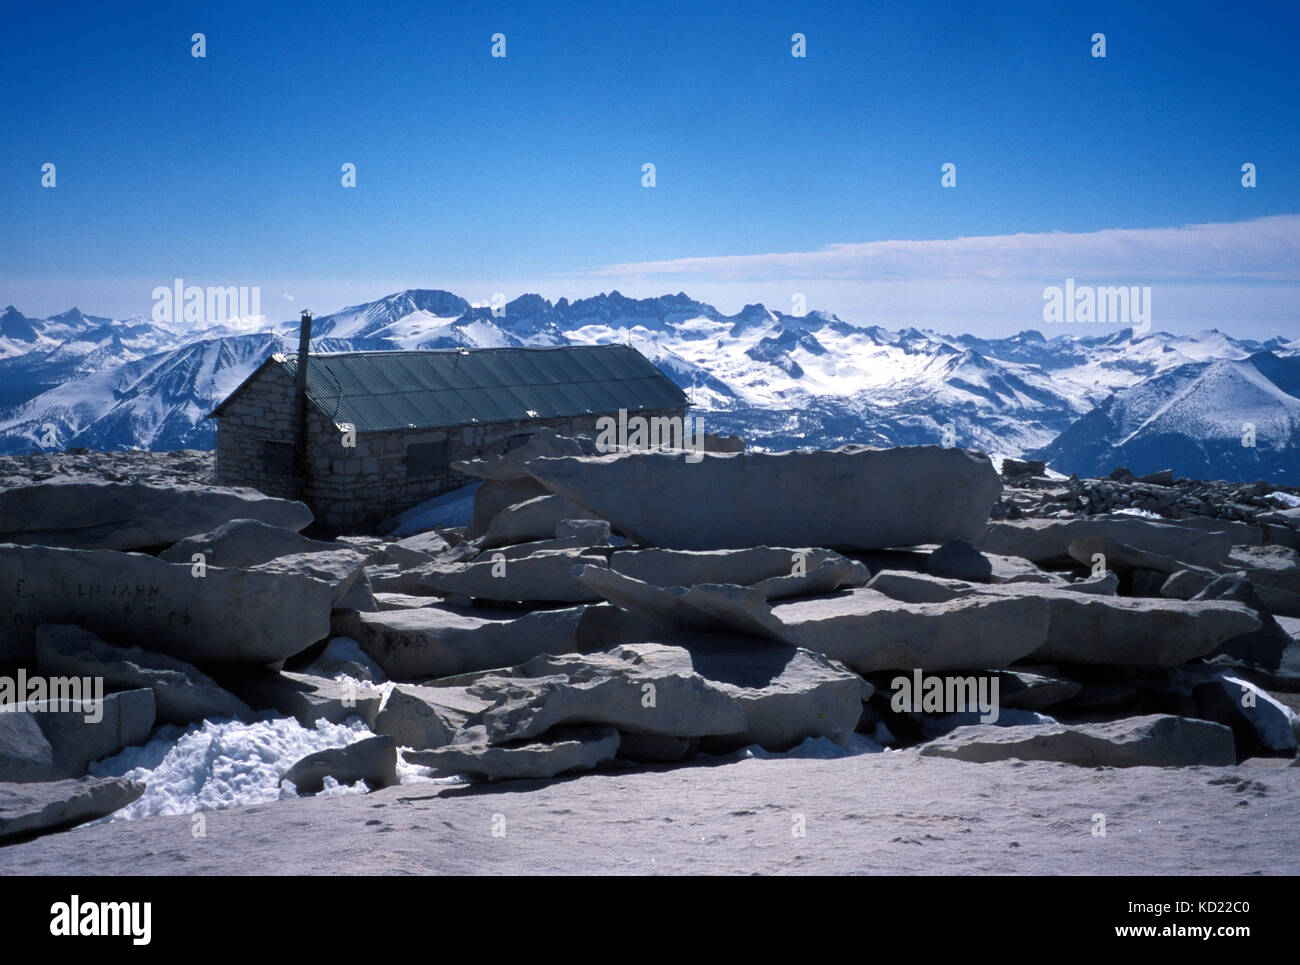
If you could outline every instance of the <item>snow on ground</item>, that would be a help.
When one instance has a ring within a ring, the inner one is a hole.
[[[89,774],[102,777],[123,776],[147,783],[146,792],[133,803],[109,816],[108,821],[130,820],[153,815],[170,815],[222,809],[297,797],[291,786],[279,786],[280,775],[302,758],[317,751],[345,746],[373,735],[358,716],[338,725],[319,720],[313,729],[305,728],[294,719],[269,715],[251,724],[230,720],[209,720],[183,729],[175,725],[161,726],[147,744],[128,748],[117,755],[91,764]]]
[[[312,664],[301,672],[327,677],[337,676],[334,668],[338,665],[352,663],[364,669],[369,675],[369,681],[360,682],[361,686],[374,686],[389,679],[379,665],[363,650],[358,642],[352,638],[344,636],[337,636],[330,639],[325,648]]]
[[[89,774],[102,777],[121,776],[147,783],[143,797],[102,820],[122,821],[157,815],[187,814],[299,797],[291,784],[281,786],[279,777],[300,759],[317,751],[340,747],[374,736],[358,715],[338,725],[319,719],[314,728],[303,727],[297,720],[267,712],[253,724],[230,720],[210,720],[184,728],[167,724],[155,730],[148,744],[127,748],[117,755],[92,763]],[[468,778],[404,762],[399,750],[397,769],[399,784],[418,783],[461,784]],[[372,663],[354,642],[347,638],[335,638],[323,656]],[[348,787],[326,776],[322,795],[365,793],[369,790],[363,781]],[[357,681],[357,686],[379,691],[385,704],[395,685],[391,682]],[[332,675],[335,680],[347,678],[342,673]]]
[[[468,524],[472,514],[474,493],[482,483],[478,481],[427,500],[401,513],[397,518],[398,526],[387,535],[393,538],[400,538],[426,531],[436,526],[449,527],[460,527]]]
[[[1266,498],[1271,499],[1288,507],[1300,507],[1300,496],[1295,495],[1283,492],[1274,492],[1269,494]]]

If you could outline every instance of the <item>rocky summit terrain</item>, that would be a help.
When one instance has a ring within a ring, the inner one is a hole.
[[[325,533],[304,504],[211,484],[210,454],[69,451],[0,460],[0,872],[21,873],[601,872],[1296,873],[1299,852],[1300,493],[1279,486],[1195,481],[1118,469],[1105,479],[1064,479],[1036,463],[935,446],[754,453],[735,438],[713,439],[703,458],[675,451],[598,453],[592,441],[541,431],[506,456],[457,464],[479,482],[394,520],[384,533]]]

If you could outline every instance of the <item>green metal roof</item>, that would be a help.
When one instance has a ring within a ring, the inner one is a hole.
[[[684,392],[635,349],[621,344],[546,348],[506,348],[465,351],[388,351],[310,355],[307,371],[307,395],[334,423],[351,423],[359,433],[517,420],[657,409],[688,405]],[[296,357],[289,357],[282,363],[291,377],[296,376]]]

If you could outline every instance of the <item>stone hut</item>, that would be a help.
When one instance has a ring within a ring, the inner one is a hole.
[[[310,316],[305,312],[299,354],[271,356],[209,414],[217,422],[216,481],[223,485],[251,486],[269,495],[304,500],[324,528],[335,531],[362,530],[434,496],[474,481],[451,468],[452,462],[501,454],[523,443],[538,427],[547,426],[563,433],[596,433],[596,419],[624,412],[643,416],[684,417],[689,403],[681,389],[631,346],[605,345],[438,351],[376,351],[324,354],[308,353]]]

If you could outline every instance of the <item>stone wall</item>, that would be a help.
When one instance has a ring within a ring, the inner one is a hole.
[[[344,448],[342,432],[313,407],[309,419],[309,450],[311,454],[311,477],[304,497],[322,525],[331,530],[365,530],[427,499],[476,480],[449,468],[453,462],[504,454],[514,437],[523,437],[544,425],[564,434],[595,434],[598,414],[561,418],[471,424],[445,428],[355,434],[355,447]],[[442,444],[439,470],[427,475],[412,476],[408,462],[410,445]],[[637,412],[640,416],[683,416],[686,410],[682,408]]]
[[[271,495],[303,499],[312,509],[318,523],[330,531],[364,531],[429,498],[475,480],[449,468],[454,461],[500,455],[509,448],[513,437],[522,437],[544,425],[564,434],[596,434],[596,421],[603,413],[564,418],[469,424],[446,428],[355,433],[355,446],[344,446],[344,432],[314,406],[308,406],[307,474],[300,492],[291,474],[278,473],[268,461],[266,445],[291,447],[283,453],[291,458],[294,426],[294,384],[280,365],[267,366],[228,403],[218,420],[216,476],[219,484],[251,486]],[[412,445],[436,445],[431,473],[414,475],[408,461]],[[685,416],[685,406],[668,409],[639,411],[633,414],[647,416]]]
[[[215,477],[218,484],[251,486],[269,495],[284,498],[297,498],[292,473],[272,472],[266,461],[266,444],[293,447],[295,424],[294,383],[282,366],[272,364],[263,368],[227,403],[218,419]]]

